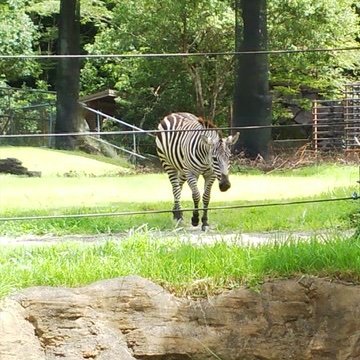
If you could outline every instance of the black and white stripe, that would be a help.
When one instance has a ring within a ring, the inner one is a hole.
[[[186,180],[191,189],[195,210],[192,217],[192,224],[196,227],[199,223],[199,215],[198,208],[200,200],[200,193],[198,189],[197,182],[200,175],[204,177],[205,183],[203,196],[202,198],[204,211],[202,219],[202,229],[205,230],[208,225],[207,210],[210,199],[211,188],[216,178],[218,179],[220,190],[225,191],[230,188],[230,184],[228,175],[229,163],[229,159],[231,154],[230,147],[237,141],[239,134],[225,138],[221,138],[219,133],[210,122],[204,121],[192,114],[188,113],[174,113],[165,117],[159,124],[158,129],[162,131],[157,134],[156,142],[157,150],[160,161],[164,169],[167,173],[172,186],[174,199],[174,206],[173,211],[175,220],[180,221],[182,218],[180,203],[181,191],[184,183]]]

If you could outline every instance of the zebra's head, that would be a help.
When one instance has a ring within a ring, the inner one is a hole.
[[[231,152],[231,146],[236,143],[239,137],[239,133],[237,133],[233,136],[230,136],[225,138],[215,137],[217,138],[203,136],[203,142],[205,142],[209,148],[209,158],[211,166],[219,182],[219,187],[220,191],[224,192],[228,190],[231,186],[229,179],[229,171]]]

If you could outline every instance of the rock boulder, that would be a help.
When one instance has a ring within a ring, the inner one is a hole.
[[[183,359],[270,360],[292,359],[299,360],[360,359],[360,286],[338,283],[316,278],[307,278],[266,282],[258,291],[242,288],[224,292],[220,295],[198,300],[175,297],[156,284],[139,277],[132,276],[98,282],[88,286],[73,289],[42,287],[29,288],[0,302],[0,360],[46,360],[63,358],[69,360],[88,359],[107,360],[156,359],[179,360]]]

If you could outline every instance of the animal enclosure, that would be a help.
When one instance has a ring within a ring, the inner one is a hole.
[[[347,84],[345,87],[343,98],[336,100],[315,100],[313,103],[312,116],[313,114],[313,146],[315,151],[324,150],[336,150],[355,151],[359,148],[355,141],[355,136],[359,138],[360,132],[360,82],[353,84]]]

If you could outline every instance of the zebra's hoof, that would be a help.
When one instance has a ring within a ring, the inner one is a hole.
[[[205,232],[209,229],[209,225],[207,224],[203,224],[202,227],[202,231],[206,231]]]
[[[199,225],[199,218],[195,217],[192,217],[191,220],[192,225],[195,227]]]
[[[174,217],[175,227],[176,228],[177,228],[181,226],[183,221],[183,218],[175,219]]]

